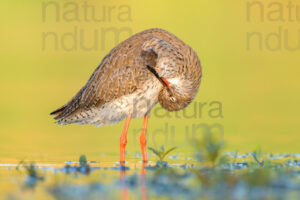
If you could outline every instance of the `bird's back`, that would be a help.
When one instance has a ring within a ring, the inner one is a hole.
[[[169,55],[156,55],[144,53],[147,47],[155,48],[159,51],[165,47],[160,43],[163,41],[173,46],[171,47],[178,50],[175,52],[184,52],[187,47],[181,40],[172,34],[162,29],[149,29],[134,35],[121,43],[114,48],[105,56],[88,81],[80,91],[65,105],[50,114],[56,115],[55,119],[60,123],[64,124],[73,123],[79,123],[96,124],[101,125],[120,121],[130,113],[136,111],[135,117],[139,117],[147,112],[157,103],[157,95],[162,86],[160,83],[147,68],[147,64],[155,65],[156,59],[155,55],[161,57]],[[139,105],[136,101],[146,101],[147,107],[143,104]]]

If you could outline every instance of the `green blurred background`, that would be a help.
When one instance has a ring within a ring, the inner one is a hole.
[[[203,123],[209,125],[217,124],[224,129],[224,138],[227,144],[227,151],[250,152],[259,144],[265,152],[299,152],[299,116],[300,86],[299,71],[300,31],[299,27],[300,15],[295,9],[298,5],[294,2],[293,10],[288,10],[288,1],[264,1],[260,4],[255,1],[202,1],[144,0],[58,1],[25,1],[17,0],[2,2],[0,16],[1,23],[0,40],[1,71],[0,76],[0,162],[16,162],[24,158],[44,162],[58,162],[77,159],[80,154],[84,153],[92,160],[118,160],[119,138],[123,126],[123,122],[113,126],[100,127],[72,125],[62,126],[56,125],[49,113],[65,103],[84,85],[101,60],[117,43],[142,30],[157,27],[165,29],[173,33],[190,45],[198,52],[203,68],[203,79],[195,102],[203,104],[202,109],[196,107],[197,117],[183,118],[183,111],[160,118],[157,113],[164,114],[159,105],[155,107],[157,114],[152,114],[149,122],[148,139],[148,146],[179,146],[177,152],[189,153],[191,149],[188,142],[193,138],[191,132],[192,126]],[[135,119],[131,124],[128,135],[128,158],[133,158],[135,152],[140,152],[138,130],[142,124],[142,119]],[[184,112],[192,115],[195,105],[193,104]],[[169,129],[163,133],[159,129],[166,129],[166,125]],[[217,101],[222,107],[216,110]],[[84,49],[94,45],[93,49]],[[195,136],[200,138],[201,132]]]

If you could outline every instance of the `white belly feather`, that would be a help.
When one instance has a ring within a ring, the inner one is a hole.
[[[138,89],[135,93],[129,95],[125,95],[111,102],[106,103],[99,108],[94,108],[85,112],[89,112],[89,117],[81,120],[78,124],[94,124],[98,126],[116,123],[122,120],[131,114],[133,118],[138,118],[143,117],[146,113],[150,111],[154,105],[158,102],[158,94],[162,87],[161,83],[156,79],[155,79],[150,81],[150,80],[146,83],[142,89]]]

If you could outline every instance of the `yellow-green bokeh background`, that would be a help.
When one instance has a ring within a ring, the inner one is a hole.
[[[97,9],[97,15],[102,14],[102,7],[128,5],[131,9],[131,21],[121,22],[118,18],[118,11],[111,13],[112,21],[98,22],[87,22],[83,20],[82,1],[71,1],[79,4],[80,22],[55,21],[55,13],[53,8],[47,9],[46,22],[42,21],[42,3],[48,1],[18,1],[1,2],[0,61],[1,65],[0,82],[0,162],[14,162],[24,158],[38,161],[57,162],[75,159],[84,152],[90,159],[99,160],[101,151],[107,155],[118,156],[119,138],[123,123],[112,126],[97,128],[90,126],[73,125],[62,127],[55,124],[49,113],[69,100],[85,83],[95,68],[114,45],[108,38],[105,50],[87,51],[80,49],[74,51],[54,50],[49,41],[46,49],[42,50],[42,32],[54,32],[60,35],[74,30],[74,25],[84,30],[87,35],[92,35],[94,30],[109,27],[130,27],[134,33],[150,28],[159,27],[170,31],[192,46],[197,51],[203,66],[203,79],[196,101],[207,102],[222,101],[224,118],[211,119],[208,115],[208,107],[202,111],[203,117],[194,119],[162,119],[152,118],[149,123],[149,133],[164,127],[167,121],[176,128],[175,140],[180,144],[185,142],[184,127],[194,123],[221,123],[224,127],[227,151],[249,152],[260,144],[265,152],[299,152],[299,119],[300,85],[299,72],[300,50],[292,51],[283,48],[274,52],[267,49],[259,50],[253,41],[253,48],[247,50],[246,32],[258,32],[263,35],[277,31],[279,26],[289,31],[290,42],[295,46],[298,42],[299,21],[293,22],[287,20],[283,22],[266,20],[263,22],[259,20],[259,10],[255,7],[251,12],[251,21],[247,21],[246,6],[248,1],[218,1],[214,0],[208,1],[141,0],[87,1]],[[142,123],[140,119],[132,122],[129,132],[127,149],[131,152],[139,152],[138,137],[134,146],[132,130],[140,127]],[[63,16],[65,1],[56,1],[60,8],[60,16]],[[265,13],[267,15],[269,3],[274,1],[264,1]],[[163,144],[163,137],[157,135],[158,140]],[[176,151],[188,151],[185,146]],[[283,9],[284,16],[288,16],[287,9]],[[89,38],[86,44],[92,44],[93,40]],[[281,4],[285,6],[287,1],[281,0]],[[150,137],[149,146],[153,145]],[[168,146],[172,145],[169,137]],[[126,33],[121,39],[127,38]]]

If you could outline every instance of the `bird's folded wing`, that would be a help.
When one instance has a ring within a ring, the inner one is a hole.
[[[92,107],[100,107],[106,103],[123,96],[134,93],[138,88],[142,88],[144,83],[153,75],[147,70],[146,64],[144,64],[145,57],[140,56],[141,48],[137,56],[128,58],[128,54],[122,55],[124,56],[115,54],[114,60],[111,56],[109,60],[104,60],[108,58],[107,57],[103,60],[99,67],[96,69],[87,83],[67,104],[53,112],[51,114],[57,115],[54,119],[60,119],[81,111],[87,110]]]
[[[149,78],[153,78],[154,75],[147,69],[147,64],[155,68],[159,59],[164,59],[164,63],[168,62],[168,55],[173,52],[173,48],[177,46],[170,46],[169,43],[155,36],[147,36],[135,41],[129,40],[125,41],[115,48],[106,56],[104,58],[92,75],[86,84],[68,103],[51,113],[51,114],[56,115],[55,119],[62,119],[76,113],[87,110],[93,107],[100,107],[106,103],[125,95],[131,94],[143,86],[143,85]],[[173,60],[169,60],[171,64]]]

